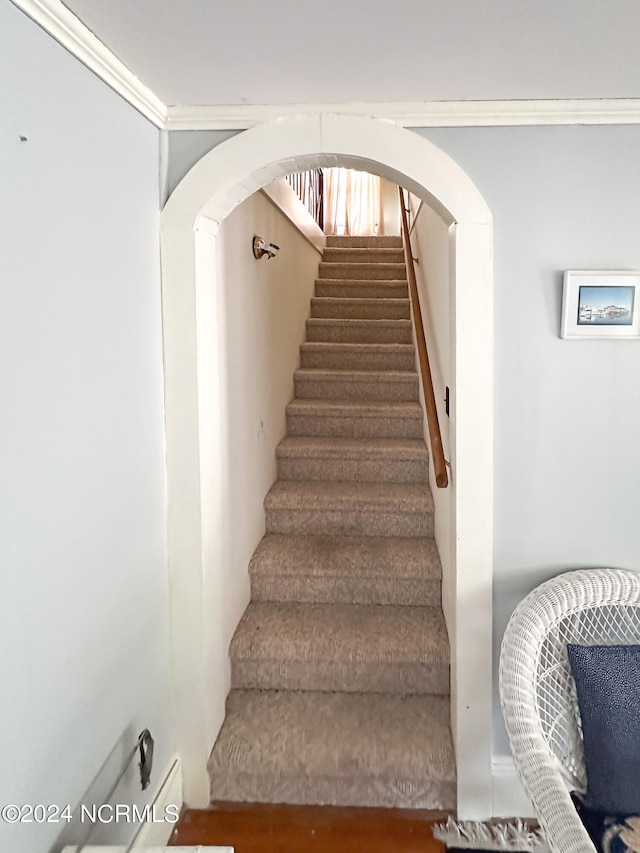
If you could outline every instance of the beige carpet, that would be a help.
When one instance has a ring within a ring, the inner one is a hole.
[[[440,605],[440,564],[433,536],[433,500],[428,484],[428,455],[424,440],[403,253],[399,238],[330,238],[320,267],[298,371],[294,375],[295,398],[287,405],[287,435],[276,451],[278,478],[265,499],[266,534],[251,560],[252,600],[231,642],[232,684],[225,721],[209,761],[212,800],[444,809],[455,808],[455,765],[449,725],[449,647]]]

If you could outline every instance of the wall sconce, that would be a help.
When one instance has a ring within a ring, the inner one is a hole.
[[[262,237],[256,236],[253,237],[252,246],[253,254],[256,259],[259,259],[265,256],[269,259],[275,257],[280,247],[273,243],[266,243]]]

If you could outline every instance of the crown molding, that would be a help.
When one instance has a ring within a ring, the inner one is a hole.
[[[104,43],[99,40],[60,0],[11,0],[14,4],[129,103],[156,126],[164,128],[167,115],[167,106],[126,67]]]
[[[168,106],[165,127],[169,130],[242,130],[267,121],[304,114],[330,113],[372,117],[390,121],[407,128],[434,127],[558,125],[640,124],[640,99],[613,99],[579,100],[527,100],[366,103],[202,106]]]

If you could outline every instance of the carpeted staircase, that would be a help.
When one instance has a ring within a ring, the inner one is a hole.
[[[433,508],[413,346],[406,275],[400,238],[332,238],[327,241],[295,381],[295,397],[287,407],[287,435],[277,448],[278,478],[265,499],[266,533],[250,563],[252,598],[231,643],[232,686],[225,721],[209,761],[212,800],[444,809],[455,809],[455,768],[449,723],[449,647],[440,604],[440,563],[433,536]]]

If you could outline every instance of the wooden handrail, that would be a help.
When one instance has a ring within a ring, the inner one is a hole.
[[[403,241],[405,258],[417,345],[423,391],[424,395],[431,451],[432,462],[434,469],[436,484],[438,488],[446,488],[448,484],[448,478],[436,405],[433,384],[428,355],[412,252],[403,189],[399,188]]]

